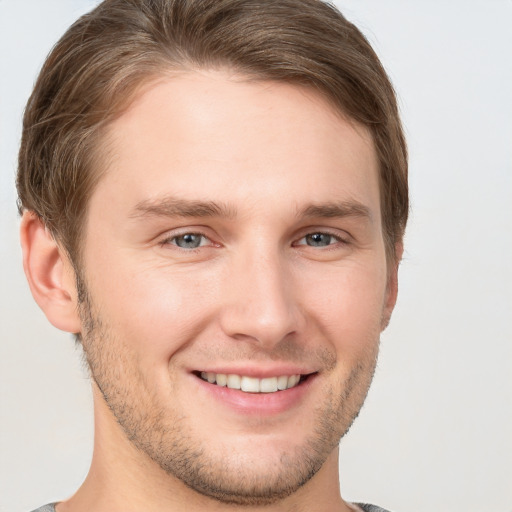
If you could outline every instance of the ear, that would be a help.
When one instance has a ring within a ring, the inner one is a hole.
[[[21,220],[20,234],[23,257],[23,266],[31,292],[35,300],[50,322],[59,329],[72,333],[78,333],[81,329],[79,314],[74,270],[65,252],[61,249],[39,217],[32,212],[25,211]]]
[[[403,242],[401,241],[395,244],[395,252],[393,260],[388,261],[388,267],[387,286],[385,300],[381,322],[381,330],[383,331],[388,325],[397,300],[398,288],[398,270],[400,262],[402,258],[404,248],[403,247]]]

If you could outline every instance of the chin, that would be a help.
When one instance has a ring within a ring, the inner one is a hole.
[[[188,459],[186,463],[176,464],[176,458],[171,461],[157,461],[168,474],[181,480],[187,487],[204,496],[226,504],[241,505],[268,505],[284,499],[297,491],[311,479],[319,471],[328,455],[320,454],[318,444],[313,442],[311,446],[304,446],[284,451],[282,446],[279,452],[268,449],[257,450],[258,456],[249,457],[246,453],[255,453],[253,445],[251,452],[242,451],[243,455],[238,457],[238,450],[230,450],[230,455],[215,458],[205,456],[204,452],[195,459]]]

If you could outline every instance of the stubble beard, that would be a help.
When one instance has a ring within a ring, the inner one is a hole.
[[[150,388],[148,380],[137,364],[137,358],[128,352],[128,347],[119,341],[97,312],[83,283],[79,282],[79,308],[83,329],[82,335],[77,339],[82,342],[85,359],[91,375],[107,405],[130,442],[141,452],[169,475],[178,479],[191,489],[205,496],[226,504],[244,506],[266,505],[274,503],[295,493],[317,473],[357,417],[365,399],[375,370],[378,348],[378,339],[368,352],[351,371],[348,378],[327,390],[325,398],[315,411],[316,427],[303,444],[290,451],[281,453],[278,462],[260,465],[266,469],[255,473],[251,464],[235,460],[229,453],[213,457],[208,448],[208,440],[193,438],[186,423],[186,417],[163,407],[155,389]],[[257,458],[259,451],[255,448],[253,456]]]

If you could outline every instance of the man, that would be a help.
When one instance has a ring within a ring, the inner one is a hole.
[[[346,503],[339,494],[338,445],[362,407],[375,368],[380,334],[390,319],[397,295],[397,273],[408,209],[406,150],[392,87],[375,54],[359,31],[332,7],[318,0],[106,0],[70,28],[46,60],[27,107],[19,162],[18,185],[24,267],[33,296],[53,325],[75,335],[82,345],[92,378],[95,419],[95,444],[90,473],[72,498],[39,510],[56,512],[156,510],[377,511],[378,507]]]

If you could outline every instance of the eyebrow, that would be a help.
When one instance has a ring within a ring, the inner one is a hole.
[[[145,200],[138,203],[134,208],[130,217],[132,218],[153,217],[181,217],[185,218],[198,217],[219,217],[234,218],[236,215],[236,211],[228,205],[211,201],[205,201],[189,200],[172,197],[166,197],[161,199],[151,200]]]
[[[173,197],[165,197],[158,199],[150,199],[139,202],[134,208],[130,216],[132,218],[161,217],[201,218],[210,217],[220,217],[234,219],[237,214],[236,208],[228,204],[209,201],[190,200]],[[372,214],[368,207],[358,201],[350,200],[346,201],[312,204],[305,207],[297,212],[297,218],[336,218],[357,217],[372,221]]]
[[[304,218],[338,218],[353,217],[366,219],[371,221],[373,216],[369,208],[358,201],[350,200],[349,201],[331,202],[324,204],[313,204],[306,207],[298,212],[298,216]]]

